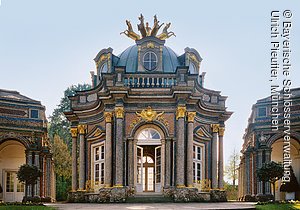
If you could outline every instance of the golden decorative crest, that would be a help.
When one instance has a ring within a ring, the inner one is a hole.
[[[81,124],[79,126],[78,124],[78,128],[77,126],[79,134],[85,134],[85,130],[87,129],[87,125]]]
[[[71,135],[73,138],[77,137],[78,131],[76,127],[73,127],[70,129]]]
[[[189,122],[194,122],[194,119],[196,115],[196,112],[189,112],[187,113],[188,121]]]
[[[124,117],[124,107],[115,107],[115,114],[116,118],[118,118],[123,119]]]
[[[149,106],[148,105],[147,109],[142,110],[142,112],[140,113],[136,112],[136,114],[144,120],[148,122],[151,121],[153,121],[160,117],[160,116],[164,114],[164,112],[162,112],[158,114],[156,111],[152,110],[153,109]]]
[[[154,17],[154,23],[152,28],[150,27],[148,22],[144,23],[144,18],[142,13],[138,19],[140,20],[140,24],[138,24],[138,30],[140,33],[140,35],[133,31],[133,28],[130,21],[128,20],[126,20],[126,24],[128,28],[123,32],[119,33],[122,34],[124,34],[130,38],[136,41],[148,36],[152,36],[162,40],[164,40],[172,36],[177,36],[173,33],[175,32],[169,32],[168,30],[171,24],[172,23],[167,23],[160,34],[158,36],[157,34],[159,30],[164,24],[165,23],[159,24],[159,22],[156,15]]]
[[[219,127],[219,136],[224,136],[225,127]]]
[[[211,124],[212,132],[215,133],[219,131],[219,126],[220,128],[219,124]]]
[[[112,112],[105,112],[104,114],[106,123],[111,123],[112,122],[112,118],[113,114]]]
[[[100,136],[103,132],[101,129],[97,128],[94,134],[94,137],[96,137]]]
[[[178,120],[180,118],[184,118],[186,113],[186,107],[184,106],[179,106],[177,107],[176,116],[176,120]]]

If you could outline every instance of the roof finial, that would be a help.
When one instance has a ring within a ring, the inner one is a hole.
[[[137,18],[141,21],[140,22],[137,26],[139,31],[141,35],[138,34],[134,32],[131,24],[129,20],[126,20],[126,23],[128,27],[128,29],[123,32],[119,33],[122,34],[124,34],[130,38],[136,41],[137,40],[139,40],[148,36],[152,36],[162,40],[164,40],[172,36],[177,36],[173,33],[175,32],[168,32],[168,28],[170,27],[171,23],[166,24],[161,34],[157,35],[157,34],[159,30],[164,24],[165,23],[159,24],[159,22],[156,15],[154,15],[154,24],[152,28],[150,27],[148,22],[146,22],[146,27],[144,21],[144,17],[142,14]]]

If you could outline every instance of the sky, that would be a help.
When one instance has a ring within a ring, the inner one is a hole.
[[[46,0],[42,1],[34,0],[0,0],[0,89],[17,90],[22,94],[34,99],[40,100],[46,107],[46,113],[48,117],[59,103],[65,89],[72,84],[85,83],[90,83],[90,71],[96,69],[93,59],[100,50],[104,48],[112,47],[115,55],[119,54],[129,46],[135,44],[134,41],[121,34],[126,28],[125,19],[130,20],[135,30],[139,16],[142,12],[146,20],[152,23],[155,13],[161,23],[172,22],[170,29],[177,35],[166,40],[166,45],[172,48],[177,54],[181,55],[186,47],[195,48],[200,54],[203,59],[200,72],[206,72],[205,83],[205,88],[220,91],[222,95],[228,96],[226,104],[228,110],[235,112],[227,122],[224,141],[226,161],[234,149],[240,151],[243,140],[242,139],[253,104],[259,99],[266,97],[270,94],[270,38],[271,10],[278,10],[282,12],[290,9],[292,13],[291,45],[291,73],[292,87],[300,87],[300,1],[259,0],[247,1],[203,1],[199,0],[171,1],[160,1],[156,0],[146,1],[104,1],[88,0],[84,1],[70,0]]]

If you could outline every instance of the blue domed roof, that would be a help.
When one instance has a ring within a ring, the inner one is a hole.
[[[137,72],[138,64],[138,49],[137,45],[133,45],[128,48],[119,55],[119,60],[117,64],[117,66],[125,66],[126,68],[126,72],[129,73],[133,73]],[[179,65],[180,67],[180,62],[179,62],[177,54],[171,49],[169,47],[163,46],[162,61],[162,68],[164,73],[174,73],[176,70]]]

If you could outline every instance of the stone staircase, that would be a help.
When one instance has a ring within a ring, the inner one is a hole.
[[[173,199],[169,197],[164,197],[162,193],[138,193],[133,196],[135,197],[128,197],[126,201],[128,203],[164,203],[173,202]]]

